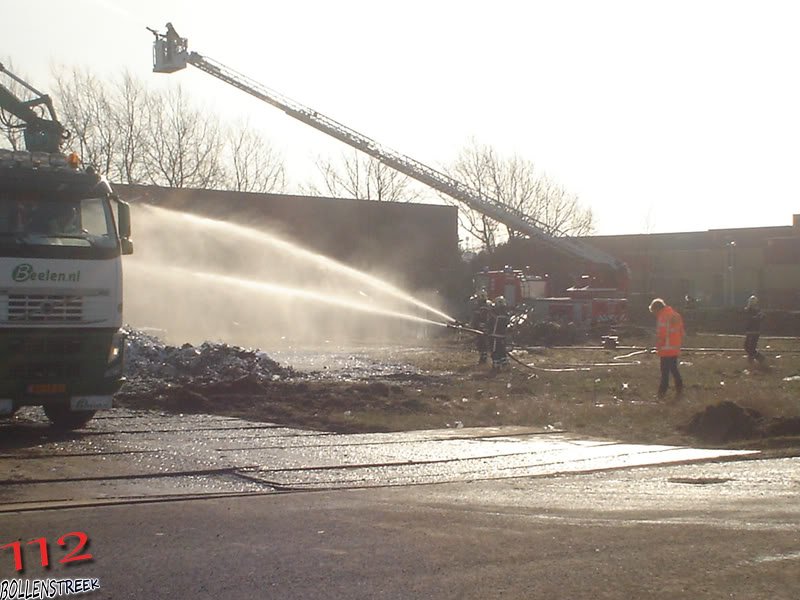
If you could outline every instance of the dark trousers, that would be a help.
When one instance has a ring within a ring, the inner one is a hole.
[[[499,367],[509,363],[505,337],[496,336],[493,338],[492,355],[493,366]]]
[[[477,349],[479,353],[479,362],[484,363],[487,361],[490,343],[491,342],[487,334],[477,336],[476,345]]]
[[[746,334],[744,345],[744,348],[747,353],[749,361],[757,360],[762,363],[763,359],[763,355],[757,351],[757,346],[760,334]]]
[[[668,357],[660,357],[661,378],[658,393],[659,397],[664,396],[669,386],[669,378],[671,373],[674,380],[675,388],[678,394],[682,393],[683,387],[683,383],[682,378],[678,370],[678,356],[670,356]]]

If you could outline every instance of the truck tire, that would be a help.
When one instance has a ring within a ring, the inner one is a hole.
[[[57,405],[44,406],[44,411],[54,428],[64,430],[72,430],[80,428],[86,425],[93,417],[96,411],[71,411],[68,407]]]

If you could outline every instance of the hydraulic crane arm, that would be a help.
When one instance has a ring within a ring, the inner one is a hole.
[[[616,258],[577,240],[549,234],[544,225],[531,217],[471,188],[441,172],[380,144],[374,140],[334,120],[288,98],[218,62],[194,52],[188,52],[186,38],[160,34],[150,29],[157,36],[154,45],[154,72],[174,72],[189,64],[249,94],[282,110],[289,115],[377,159],[392,168],[457,200],[517,232],[527,235],[571,256],[625,275],[621,279],[627,274],[627,266]]]
[[[11,114],[22,122],[20,126],[24,131],[25,147],[30,151],[41,151],[54,153],[59,151],[64,140],[70,135],[57,119],[53,105],[49,96],[40,92],[26,82],[9,71],[4,65],[0,63],[0,71],[36,95],[32,100],[22,101],[8,88],[0,83],[0,108]],[[41,116],[33,109],[37,106],[45,106],[50,119]]]

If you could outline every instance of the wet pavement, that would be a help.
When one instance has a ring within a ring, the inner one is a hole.
[[[54,539],[66,532],[86,532],[94,560],[67,566],[39,567],[33,549],[25,546],[26,578],[73,577],[99,578],[101,588],[91,597],[118,600],[177,597],[201,599],[260,597],[295,599],[322,598],[448,598],[464,600],[491,598],[569,598],[577,600],[648,598],[656,600],[741,598],[795,600],[799,586],[800,458],[766,459],[755,453],[626,444],[577,438],[565,432],[510,427],[449,429],[387,434],[340,435],[227,418],[114,409],[99,416],[84,430],[55,437],[42,416],[30,410],[13,424],[0,424],[0,530],[2,541]],[[19,577],[8,553],[0,565],[0,577]]]
[[[581,440],[565,432],[517,427],[468,428],[373,434],[337,434],[297,429],[225,417],[201,415],[170,415],[157,412],[116,409],[98,415],[85,430],[64,434],[54,434],[42,416],[32,409],[0,428],[0,513],[61,507],[314,490],[336,490],[541,478],[681,463],[671,481],[657,480],[671,492],[698,482],[707,484],[713,495],[738,476],[726,474],[734,463],[713,466],[721,470],[704,475],[703,467],[688,466],[683,463],[754,455],[746,451],[703,449],[668,446],[624,444],[606,440]],[[650,479],[636,475],[637,482]]]

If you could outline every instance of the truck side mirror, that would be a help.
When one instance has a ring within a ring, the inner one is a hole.
[[[130,207],[128,203],[122,201],[118,201],[118,225],[121,251],[123,255],[128,255],[133,253],[133,244],[130,239],[131,233],[131,228]]]

